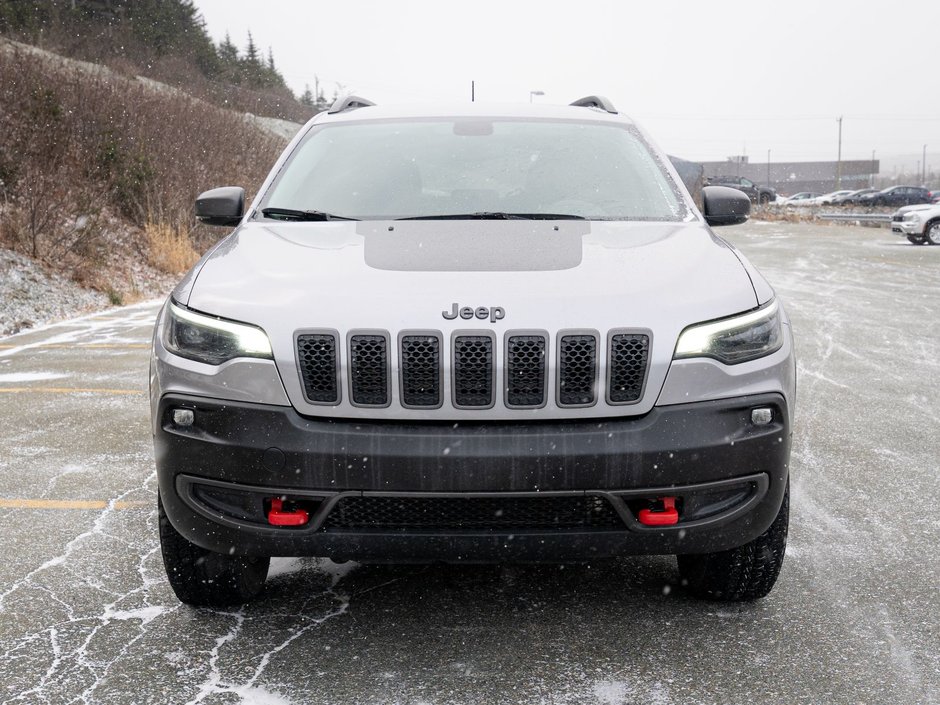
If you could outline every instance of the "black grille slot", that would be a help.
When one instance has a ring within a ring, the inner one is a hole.
[[[441,404],[440,357],[440,339],[434,335],[411,334],[401,336],[401,395],[403,405],[411,407],[436,407]]]
[[[546,337],[539,335],[515,335],[508,338],[506,368],[507,405],[513,407],[539,407],[545,403],[545,377]]]
[[[590,334],[562,335],[559,344],[559,404],[563,406],[579,406],[590,405],[595,402],[596,352],[597,344],[596,337]]]
[[[456,407],[490,407],[493,403],[494,360],[493,355],[493,339],[486,335],[462,335],[454,337],[454,365],[453,369],[454,403]]]
[[[637,334],[613,334],[611,338],[608,364],[609,368],[609,399],[611,403],[628,403],[638,401],[642,394],[648,362],[649,346],[649,339],[647,335]]]
[[[445,530],[456,531],[509,530],[620,529],[625,525],[607,499],[597,496],[578,495],[559,497],[490,497],[478,498],[442,497],[343,497],[331,511],[324,524],[325,530]]]
[[[339,403],[339,390],[337,382],[337,353],[336,338],[332,333],[299,335],[297,339],[297,350],[298,362],[306,396],[309,401],[316,403]]]
[[[354,404],[364,406],[385,406],[389,404],[388,349],[387,337],[379,334],[358,334],[350,336],[350,394]]]

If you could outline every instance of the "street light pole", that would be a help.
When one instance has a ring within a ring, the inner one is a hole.
[[[767,184],[768,188],[772,188],[771,181],[771,151],[769,148],[767,151]]]
[[[843,118],[841,115],[837,120],[839,126],[838,131],[838,150],[837,165],[836,186],[836,190],[841,189],[841,182],[842,170],[841,157],[842,135],[842,126]]]
[[[544,92],[540,90],[535,90],[537,91],[529,91],[530,103],[534,102],[533,101],[533,96],[544,96],[545,94]]]
[[[870,183],[870,187],[874,187],[875,169],[875,158],[876,150],[872,150],[871,165]]]
[[[926,143],[923,147],[922,173],[921,185],[923,186],[926,185],[926,176],[927,172],[926,163],[926,150],[927,146]]]

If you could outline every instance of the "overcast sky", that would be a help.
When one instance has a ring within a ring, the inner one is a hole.
[[[250,30],[259,48],[272,47],[276,64],[298,95],[318,76],[329,98],[338,86],[382,103],[470,99],[470,80],[475,80],[477,101],[528,102],[530,91],[544,91],[538,102],[565,103],[587,94],[601,93],[644,126],[667,152],[690,159],[711,160],[746,153],[752,161],[765,162],[769,148],[773,160],[835,160],[838,143],[837,117],[843,115],[843,159],[857,159],[906,154],[919,159],[923,145],[928,144],[928,165],[940,166],[940,0],[877,3],[791,0],[714,1],[709,2],[572,0],[568,2],[351,0],[195,0],[212,37],[219,41],[227,32],[242,50]]]

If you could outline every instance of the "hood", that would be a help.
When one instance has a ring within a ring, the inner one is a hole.
[[[902,216],[909,212],[929,210],[940,209],[940,207],[936,204],[917,204],[915,205],[903,206],[896,211],[894,215],[897,216]]]
[[[333,329],[342,341],[350,330],[385,330],[393,341],[401,330],[438,331],[446,338],[457,330],[487,330],[500,339],[508,331],[546,331],[550,339],[560,330],[593,330],[602,341],[610,330],[621,328],[649,330],[652,336],[649,393],[640,407],[651,407],[665,377],[679,333],[688,325],[752,309],[760,303],[742,257],[701,223],[669,223],[522,220],[516,221],[389,221],[244,224],[205,258],[200,269],[174,292],[175,299],[195,310],[260,326],[269,334],[281,375],[293,404],[310,414],[323,413],[323,407],[305,406],[297,378],[293,336],[301,329]]]
[[[750,278],[733,250],[701,224],[564,221],[370,221],[317,223],[247,224],[218,246],[204,262],[185,304],[198,311],[273,328],[333,327],[436,328],[446,322],[441,313],[455,302],[461,307],[499,306],[507,312],[504,325],[514,328],[608,327],[628,325],[660,329],[665,318],[683,325],[748,310],[758,304]]]

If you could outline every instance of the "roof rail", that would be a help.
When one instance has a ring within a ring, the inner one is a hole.
[[[593,95],[582,98],[571,103],[570,106],[597,108],[605,111],[609,113],[617,114],[618,112],[609,99],[603,96],[595,96]]]
[[[369,106],[376,105],[372,101],[353,95],[348,95],[336,100],[328,110],[328,114],[334,114]]]

